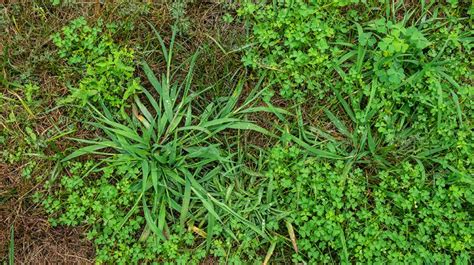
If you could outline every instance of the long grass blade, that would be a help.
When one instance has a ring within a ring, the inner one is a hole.
[[[287,221],[285,223],[287,228],[290,239],[292,243],[293,249],[294,249],[297,254],[299,250],[298,249],[296,237],[293,226],[292,226],[291,222]]]
[[[451,91],[452,97],[456,107],[457,114],[459,121],[459,126],[462,127],[463,127],[462,111],[460,106],[459,99],[457,95],[454,91]]]
[[[276,246],[276,241],[274,240],[271,244],[269,249],[268,250],[263,263],[261,264],[266,265],[269,263],[271,256],[272,256]]]
[[[326,158],[335,159],[342,159],[343,157],[334,153],[327,151],[315,148],[306,143],[297,137],[293,135],[289,134],[288,136],[297,144],[299,145],[313,154],[317,156]]]
[[[10,238],[9,255],[9,265],[14,265],[14,228],[13,223],[10,228]]]
[[[142,61],[142,68],[148,80],[149,81],[160,96],[163,94],[161,85],[157,78],[146,61]]]
[[[164,41],[159,33],[153,24],[150,23],[152,22],[147,21],[147,22],[150,26],[158,39],[162,49],[162,52],[166,62],[170,61],[169,60],[168,55],[168,51],[164,42]]]
[[[81,148],[75,151],[61,160],[61,162],[65,162],[73,159],[80,156],[88,154],[93,154],[95,151],[100,150],[111,146],[105,145],[101,143],[101,144],[92,145]]]
[[[219,130],[226,129],[231,129],[250,130],[255,131],[269,136],[276,137],[275,135],[270,132],[266,129],[250,122],[244,122],[240,121],[242,122],[233,123],[226,125],[225,128],[219,128]]]
[[[339,131],[347,137],[351,139],[353,138],[351,133],[342,121],[333,114],[330,110],[326,109],[324,111],[333,124],[334,124]]]
[[[207,251],[209,251],[212,244],[213,235],[215,226],[216,219],[215,218],[213,215],[208,215],[208,219],[206,237],[206,247]]]
[[[181,209],[180,218],[180,223],[183,228],[187,218],[188,212],[189,207],[191,199],[191,184],[188,178],[186,178],[185,188],[183,196],[183,201]]]

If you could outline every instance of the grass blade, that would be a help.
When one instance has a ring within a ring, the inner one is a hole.
[[[136,95],[135,97],[135,102],[138,107],[143,115],[145,117],[149,124],[153,124],[154,122],[154,118],[152,115],[139,99]],[[154,103],[151,101],[152,106],[153,105],[156,104],[156,100]],[[142,119],[139,121],[143,122],[143,116]],[[152,98],[151,98],[151,100],[155,100]],[[149,127],[148,125],[147,127]],[[149,93],[148,94],[149,96]]]
[[[289,134],[289,136],[294,142],[310,152],[315,155],[321,157],[333,159],[342,159],[343,157],[331,152],[315,148],[306,143],[297,137],[293,135]]]
[[[14,228],[13,223],[10,228],[10,238],[9,255],[9,265],[14,265]]]
[[[106,148],[111,146],[106,145],[102,144],[94,144],[96,145],[92,145],[81,148],[75,151],[61,160],[61,162],[65,162],[80,156],[88,154],[91,154],[98,150]]]
[[[161,199],[160,207],[158,215],[158,226],[157,226],[159,231],[161,231],[161,235],[162,234],[164,238],[163,231],[165,231],[166,219],[166,209],[164,201],[164,199]]]
[[[335,91],[336,96],[339,101],[350,118],[354,123],[357,123],[357,121],[353,112],[351,108],[347,102],[341,95],[338,91]]]
[[[291,242],[292,242],[293,248],[294,249],[297,254],[298,252],[298,248],[297,244],[296,237],[292,224],[288,221],[285,221],[286,225]]]
[[[148,80],[155,89],[160,96],[162,95],[162,88],[160,83],[152,70],[149,66],[146,61],[142,61],[142,68]]]
[[[455,104],[459,121],[459,126],[462,127],[463,127],[462,115],[462,111],[460,106],[459,99],[457,95],[454,91],[451,91],[452,97]]]
[[[165,240],[165,238],[163,234],[160,230],[156,224],[146,203],[145,197],[142,197],[143,207],[144,214],[147,226],[148,226],[153,233],[157,235],[160,239]]]
[[[233,129],[248,130],[256,131],[269,136],[276,137],[275,135],[271,133],[267,130],[257,125],[250,122],[240,122],[236,123],[233,123],[226,126],[225,128]],[[218,129],[220,130],[224,129],[222,128],[223,129]]]
[[[340,238],[343,249],[341,257],[341,263],[346,264],[350,264],[349,261],[349,256],[346,244],[346,240],[345,238],[344,231],[341,226],[340,234]]]
[[[241,222],[246,225],[258,234],[266,239],[268,239],[268,236],[254,224],[250,222],[239,214],[233,210],[228,206],[224,203],[221,202],[210,195],[207,196],[217,205],[222,209],[226,211],[230,214],[236,218]]]
[[[237,103],[243,89],[244,83],[242,80],[240,80],[231,96],[229,97],[226,105],[222,110],[222,115],[224,116],[232,112],[232,111],[235,107],[236,103]]]
[[[324,111],[328,117],[331,121],[336,127],[340,132],[349,138],[353,138],[352,134],[350,133],[348,129],[341,120],[336,117],[330,110],[326,109]]]
[[[270,259],[273,254],[274,250],[276,246],[276,241],[273,241],[271,244],[270,248],[268,250],[263,263],[261,264],[266,265],[267,265],[270,260]]]
[[[174,103],[171,99],[170,94],[170,90],[169,83],[163,79],[162,82],[162,100],[161,98],[164,107],[165,113],[164,113],[170,123],[172,122],[173,118],[173,109]]]
[[[194,178],[188,171],[186,178],[187,177],[191,185],[191,189],[195,195],[199,198],[203,205],[209,212],[212,215],[218,220],[221,221],[219,215],[215,212],[213,204],[208,200],[206,199],[204,194],[203,193],[205,190]]]
[[[185,188],[183,196],[183,201],[181,209],[180,218],[180,223],[183,228],[188,214],[188,211],[191,198],[191,184],[188,178],[186,178]]]
[[[165,59],[165,61],[167,61],[169,60],[168,55],[168,51],[164,42],[161,36],[157,30],[151,22],[147,21],[147,22],[150,26],[158,39],[161,46],[163,55]]]
[[[215,119],[207,122],[203,124],[201,124],[201,126],[206,128],[213,127],[220,125],[230,124],[239,122],[242,120],[235,118],[221,118],[219,119]]]
[[[150,168],[150,174],[152,182],[152,184],[156,193],[158,193],[158,178],[159,178],[158,174],[158,170],[155,163],[152,162]]]
[[[208,215],[208,219],[207,230],[206,235],[207,233],[206,240],[206,247],[207,251],[209,251],[212,244],[213,233],[216,219],[215,219],[213,215]]]

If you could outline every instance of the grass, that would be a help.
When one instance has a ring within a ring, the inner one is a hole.
[[[252,107],[254,100],[262,93],[258,86],[240,106],[236,106],[243,88],[241,81],[231,96],[223,97],[217,102],[208,106],[199,114],[195,114],[196,102],[202,92],[196,93],[191,91],[194,64],[197,54],[191,58],[187,76],[183,82],[178,84],[174,82],[171,66],[175,34],[171,39],[170,47],[166,48],[159,35],[168,70],[158,80],[147,63],[143,62],[143,69],[157,96],[153,96],[151,92],[143,90],[147,100],[143,101],[135,97],[136,107],[131,117],[127,117],[129,124],[125,126],[115,121],[107,107],[101,111],[95,110],[96,121],[93,125],[100,129],[110,137],[99,142],[86,141],[89,145],[77,150],[61,161],[67,161],[86,154],[111,155],[105,164],[127,163],[130,168],[141,167],[143,178],[140,183],[132,184],[141,187],[141,192],[136,195],[143,203],[143,209],[148,229],[159,235],[166,225],[165,221],[170,214],[160,210],[160,216],[154,216],[147,205],[151,200],[163,205],[164,209],[172,209],[180,213],[180,223],[182,227],[190,217],[190,205],[197,205],[191,198],[198,197],[200,202],[198,207],[204,207],[217,221],[222,222],[220,216],[216,213],[212,195],[206,195],[206,189],[202,186],[207,183],[203,180],[231,174],[227,171],[235,167],[231,162],[234,155],[227,153],[218,136],[224,130],[252,130],[268,135],[272,135],[261,127],[244,119],[244,115],[260,111],[270,111],[270,109],[262,106]],[[216,204],[240,220],[246,220],[221,203]],[[118,154],[98,151],[105,148],[117,150]],[[148,190],[153,190],[152,195],[148,195]],[[271,112],[279,110],[272,107]],[[127,222],[126,217],[121,223]],[[253,230],[260,231],[255,226]],[[156,224],[154,220],[161,220]],[[165,198],[162,194],[168,194]]]
[[[2,62],[0,105],[1,186],[6,188],[0,194],[0,252],[4,263],[35,261],[97,263],[264,263],[445,263],[470,264],[473,247],[472,210],[473,141],[472,66],[472,4],[455,1],[334,1],[310,2],[184,1],[147,2],[81,3],[39,1],[2,5],[0,24],[9,34],[1,44]],[[31,231],[41,231],[30,238]]]
[[[13,224],[10,229],[10,240],[9,257],[9,265],[15,264],[14,263],[14,233],[14,229]]]

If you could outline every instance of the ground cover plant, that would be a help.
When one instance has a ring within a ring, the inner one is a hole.
[[[110,36],[114,30],[103,31],[100,21],[96,27],[89,27],[83,16],[72,21],[69,25],[64,27],[61,33],[56,33],[53,37],[53,42],[59,48],[58,53],[60,58],[66,58],[67,64],[72,67],[76,68],[78,72],[84,73],[79,82],[78,88],[72,89],[72,93],[68,100],[71,101],[79,101],[83,105],[90,101],[95,102],[101,100],[112,107],[119,108],[124,106],[127,99],[139,89],[139,83],[138,79],[134,77],[134,67],[133,62],[134,56],[132,50],[118,47],[113,41]]]
[[[471,212],[473,199],[471,185],[462,181],[445,182],[455,175],[451,173],[441,172],[432,172],[432,178],[427,177],[425,170],[421,164],[404,162],[369,177],[359,168],[352,168],[350,172],[346,172],[342,161],[332,163],[313,156],[305,156],[303,150],[293,147],[275,147],[272,151],[268,174],[272,181],[272,195],[280,207],[291,213],[288,218],[297,226],[299,253],[293,256],[293,262],[322,262],[329,263],[337,260],[341,262],[387,262],[391,263],[406,262],[444,262],[465,264],[469,262],[472,245]]]
[[[474,5],[467,1],[184,1],[125,1],[80,3],[73,1],[33,1],[26,3],[1,4],[0,26],[7,32],[0,43],[2,54],[0,137],[0,256],[3,263],[72,263],[233,264],[440,263],[471,264],[474,251],[474,154],[474,103],[472,46]]]

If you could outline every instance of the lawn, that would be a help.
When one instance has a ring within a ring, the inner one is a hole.
[[[31,1],[5,1],[0,6],[0,46],[2,69],[0,76],[0,263],[5,264],[305,264],[472,264],[474,260],[474,82],[473,32],[474,4],[470,1],[321,0],[227,1],[222,0],[104,1],[45,0]]]

